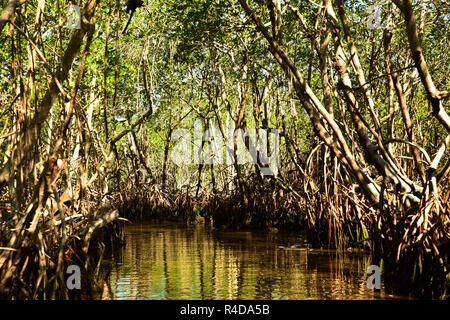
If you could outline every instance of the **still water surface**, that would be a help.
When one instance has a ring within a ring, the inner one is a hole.
[[[304,240],[300,237],[278,233],[256,232],[226,232],[203,226],[187,227],[186,225],[174,224],[137,223],[124,226],[126,245],[114,254],[109,282],[110,288],[103,295],[104,299],[272,299],[366,299],[393,298],[384,293],[384,286],[378,293],[366,287],[366,271],[370,263],[370,256],[359,253],[351,253],[339,254],[333,251],[304,249]]]

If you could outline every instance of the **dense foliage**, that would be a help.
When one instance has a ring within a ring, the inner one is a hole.
[[[445,297],[449,285],[450,187],[450,122],[448,114],[449,60],[449,2],[436,0],[352,1],[213,0],[152,0],[137,8],[126,31],[125,1],[114,0],[54,1],[1,1],[0,27],[0,291],[0,296],[45,297],[67,297],[57,291],[62,267],[76,256],[77,241],[83,238],[82,251],[87,254],[94,230],[117,219],[117,210],[129,219],[156,214],[195,220],[201,217],[218,225],[287,229],[306,228],[314,245],[342,249],[349,246],[370,249],[376,263],[383,262],[388,286],[420,296]],[[71,5],[78,4],[83,14],[79,28],[71,27]],[[176,156],[183,139],[188,140],[190,155]],[[273,132],[256,140],[252,133],[265,131]],[[248,163],[237,163],[241,151]],[[271,143],[278,132],[278,144]],[[278,150],[278,157],[268,158]]]

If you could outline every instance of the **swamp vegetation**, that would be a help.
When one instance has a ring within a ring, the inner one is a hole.
[[[449,298],[450,280],[450,199],[449,32],[450,2],[439,0],[377,0],[373,1],[311,0],[154,0],[150,1],[98,0],[0,0],[0,239],[0,299],[55,299],[88,298],[66,288],[64,271],[74,263],[83,269],[83,286],[88,286],[93,297],[105,277],[101,260],[123,243],[123,224],[133,221],[157,219],[212,224],[217,228],[233,230],[250,229],[305,231],[312,247],[338,250],[361,249],[371,254],[373,264],[381,265],[387,291],[422,298]]]

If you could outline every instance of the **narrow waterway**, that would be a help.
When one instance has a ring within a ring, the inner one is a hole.
[[[137,223],[124,226],[126,245],[113,255],[109,287],[103,294],[103,299],[344,299],[384,299],[393,297],[385,294],[383,284],[380,291],[376,292],[366,287],[366,272],[370,262],[370,256],[360,253],[350,253],[340,254],[333,251],[309,249],[303,238],[291,236],[280,233],[254,232],[235,232],[221,231],[202,226],[189,227],[185,225],[165,223],[164,224]]]

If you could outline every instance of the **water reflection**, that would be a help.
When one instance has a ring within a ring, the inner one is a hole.
[[[340,254],[333,252],[290,247],[295,243],[302,243],[302,239],[279,234],[259,232],[222,232],[203,227],[188,227],[175,224],[153,224],[144,223],[129,225],[125,227],[126,244],[113,258],[111,276],[109,280],[109,290],[104,290],[103,299],[366,299],[387,298],[382,287],[381,292],[375,292],[367,288],[365,272],[370,264],[370,257],[359,254]]]

